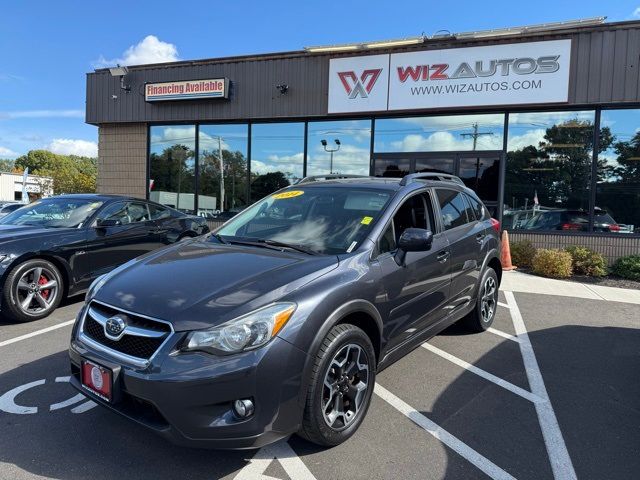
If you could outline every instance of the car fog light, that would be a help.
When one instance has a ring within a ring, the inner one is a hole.
[[[233,407],[234,413],[240,418],[246,418],[252,415],[254,411],[254,405],[251,399],[240,399],[233,402]]]

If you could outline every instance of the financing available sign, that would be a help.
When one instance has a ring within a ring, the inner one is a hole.
[[[214,98],[228,98],[228,79],[224,78],[212,79],[155,83],[149,83],[145,84],[145,100],[149,102],[173,100],[184,100]]]
[[[330,59],[330,67],[328,112],[333,113],[443,108],[456,107],[567,102],[570,64],[571,40],[559,40],[476,47],[421,51],[403,53]]]

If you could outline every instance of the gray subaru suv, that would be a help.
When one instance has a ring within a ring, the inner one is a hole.
[[[296,432],[321,446],[334,446],[346,440],[358,429],[369,407],[377,373],[454,322],[463,321],[472,331],[485,331],[493,322],[502,270],[499,258],[499,226],[473,191],[455,176],[433,173],[412,174],[400,179],[338,176],[308,177],[255,203],[214,232],[141,256],[93,282],[74,327],[69,348],[73,386],[96,402],[181,445],[217,448],[256,448]]]

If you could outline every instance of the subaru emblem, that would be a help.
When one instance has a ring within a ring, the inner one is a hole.
[[[107,337],[115,340],[120,338],[126,327],[126,323],[125,318],[121,315],[116,315],[107,319],[104,329]]]

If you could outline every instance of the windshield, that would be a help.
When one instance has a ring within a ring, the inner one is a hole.
[[[288,189],[264,198],[223,226],[217,233],[225,241],[244,240],[257,240],[279,242],[303,247],[318,253],[330,254],[349,253],[359,245],[379,218],[381,212],[391,197],[391,193],[373,189],[333,187],[326,186],[304,187],[300,186]]]
[[[73,228],[81,226],[91,214],[103,204],[103,202],[90,199],[48,198],[34,202],[19,209],[2,218],[0,224],[21,225],[33,225],[41,227],[64,227]]]

